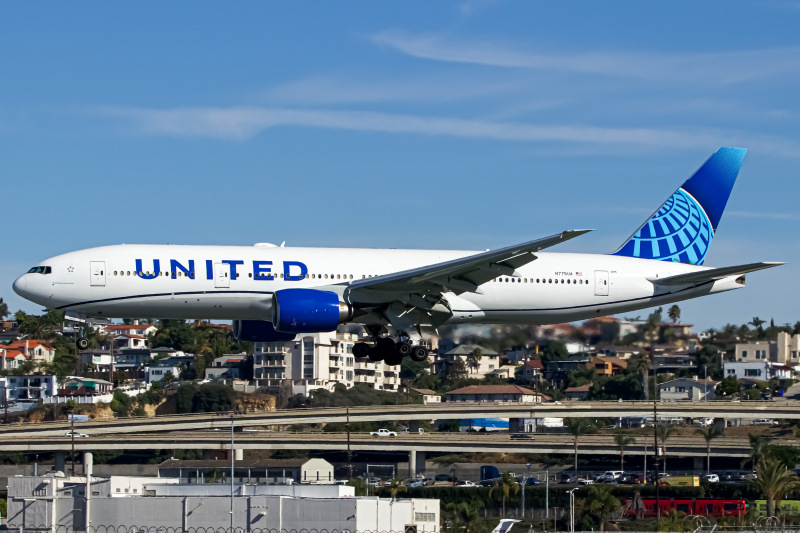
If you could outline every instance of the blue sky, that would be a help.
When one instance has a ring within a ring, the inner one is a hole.
[[[0,263],[0,293],[13,309],[40,310],[15,296],[9,285],[22,272],[46,257],[77,249],[116,243],[232,244],[287,241],[287,245],[490,249],[576,227],[598,230],[562,246],[561,251],[612,252],[720,145],[744,146],[750,150],[705,264],[719,266],[765,260],[788,261],[790,265],[749,276],[747,289],[682,304],[684,320],[702,329],[773,317],[778,324],[800,320],[795,287],[798,259],[800,132],[800,1],[640,2],[512,2],[479,0],[462,2],[142,3],[3,3],[0,9],[0,148],[6,236]]]

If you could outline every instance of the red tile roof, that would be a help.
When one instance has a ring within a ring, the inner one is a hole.
[[[543,370],[543,366],[540,359],[531,359],[526,361],[525,360],[524,366],[539,370]]]

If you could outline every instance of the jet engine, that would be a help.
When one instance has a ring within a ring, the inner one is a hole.
[[[341,301],[339,296],[334,292],[297,288],[279,290],[274,293],[272,302],[273,316],[272,323],[276,331],[286,333],[326,332],[335,330],[339,324],[347,322],[353,317],[353,309],[347,304]]]
[[[274,329],[273,325],[270,321],[254,320],[233,320],[233,335],[238,340],[253,342],[280,342],[293,340],[297,336],[292,333],[279,332]]]

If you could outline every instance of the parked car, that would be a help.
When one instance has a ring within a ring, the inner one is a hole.
[[[527,487],[528,486],[538,485],[542,483],[538,478],[534,477],[530,477],[528,478],[527,478],[525,483]]]
[[[367,485],[370,487],[377,487],[381,486],[381,480],[377,478],[372,477],[367,479]]]
[[[560,481],[563,484],[573,484],[578,482],[578,478],[577,474],[574,473],[562,472],[561,476]]]
[[[384,437],[397,437],[397,433],[395,431],[391,431],[383,428],[376,431],[369,432],[371,436]]]
[[[534,436],[528,433],[514,433],[510,435],[510,438],[516,440],[533,440]]]
[[[594,479],[580,479],[578,482],[579,484],[584,485],[591,485],[595,483]]]
[[[497,479],[485,479],[487,480],[483,480],[480,482],[480,486],[485,487],[490,487],[494,486],[497,481]]]
[[[603,475],[603,482],[607,481],[616,480],[621,477],[624,473],[623,471],[606,471]]]
[[[74,432],[70,430],[66,432],[65,436],[66,438],[70,438],[74,437],[77,438],[81,438],[88,437],[88,435],[86,434],[80,433],[76,431]]]
[[[417,480],[410,480],[406,482],[406,486],[409,488],[416,488],[425,486],[425,482],[424,481],[420,479],[415,479]]]
[[[617,480],[618,483],[623,484],[641,484],[642,480],[642,476],[638,474],[622,474]]]
[[[703,476],[703,480],[709,483],[717,483],[721,480],[718,474],[707,474]]]
[[[458,482],[455,486],[457,487],[464,488],[471,488],[478,487],[480,486],[469,480],[463,480]]]
[[[408,428],[406,428],[402,431],[405,433],[414,434],[424,434],[425,432],[423,428],[419,428],[416,430],[412,430]]]

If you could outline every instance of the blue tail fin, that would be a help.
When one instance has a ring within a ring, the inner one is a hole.
[[[702,265],[724,210],[747,150],[743,148],[723,147],[712,155],[614,254],[625,256]]]

